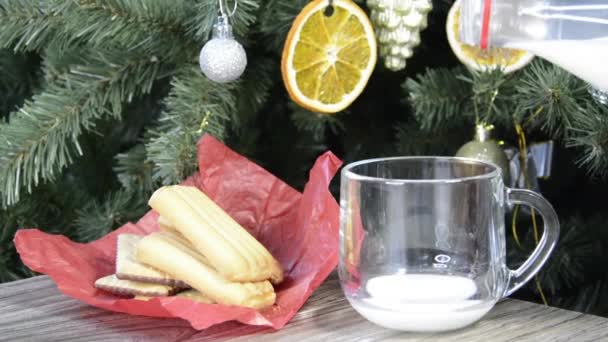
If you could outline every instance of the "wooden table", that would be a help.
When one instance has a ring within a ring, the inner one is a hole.
[[[497,305],[486,317],[476,324],[463,330],[435,335],[405,333],[384,329],[367,322],[352,309],[342,294],[336,276],[332,274],[315,293],[301,310],[285,328],[276,332],[263,328],[246,326],[235,323],[227,323],[202,331],[193,330],[187,322],[175,319],[161,319],[131,316],[97,309],[62,295],[50,279],[43,276],[0,285],[0,341],[200,341],[214,340],[261,341],[369,341],[387,340],[412,341],[548,341],[608,341],[608,319],[515,300],[507,300]]]

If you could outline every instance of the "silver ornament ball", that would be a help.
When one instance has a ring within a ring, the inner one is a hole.
[[[200,66],[203,73],[212,81],[220,83],[225,83],[233,81],[239,78],[243,73],[247,65],[247,58],[246,53],[242,45],[233,39],[215,38],[205,44],[202,49],[200,55]]]
[[[247,58],[245,50],[241,44],[234,39],[231,26],[226,15],[221,15],[214,26],[212,38],[203,47],[200,52],[199,63],[202,71],[210,80],[220,83],[227,83],[238,79],[243,73],[247,65]]]

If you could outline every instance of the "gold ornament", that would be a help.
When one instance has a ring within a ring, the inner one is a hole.
[[[406,66],[406,60],[413,55],[413,49],[420,44],[420,32],[427,27],[427,16],[432,8],[432,4],[431,0],[367,0],[367,5],[371,10],[371,19],[375,29],[379,44],[379,48],[380,56],[384,58],[384,64],[389,70],[396,71],[403,70]]]
[[[496,164],[502,171],[504,184],[509,184],[510,180],[510,172],[509,161],[505,152],[496,140],[493,140],[491,136],[491,131],[495,128],[491,125],[479,124],[476,127],[476,132],[474,140],[463,145],[456,154],[457,157],[462,157],[475,159]]]

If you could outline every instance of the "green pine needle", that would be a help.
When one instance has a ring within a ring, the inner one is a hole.
[[[239,113],[236,118],[234,124],[238,126],[242,123],[254,125],[252,121],[256,115],[265,104],[270,94],[270,90],[276,81],[273,77],[278,71],[270,58],[256,56],[249,61],[249,65],[254,65],[255,67],[246,69],[243,75],[238,81],[238,85],[235,90],[238,103],[237,108]]]
[[[168,1],[163,0],[132,1],[128,0],[80,0],[67,2],[62,11],[64,18],[63,24],[57,38],[65,47],[86,44],[92,47],[105,49],[118,46],[132,52],[138,51],[142,55],[147,54],[148,58],[168,62],[182,61],[190,58],[200,50],[197,40],[187,34],[187,28],[182,18],[191,18],[194,14],[193,6],[189,1],[181,0]]]
[[[13,241],[16,232],[23,228],[37,228],[52,234],[62,234],[72,238],[73,231],[70,222],[74,217],[76,209],[89,199],[88,194],[81,189],[75,182],[62,179],[53,184],[46,184],[38,188],[35,194],[26,195],[15,205],[5,208],[0,208],[0,282],[10,281],[33,276],[33,272],[23,265],[16,251]]]
[[[513,78],[503,73],[502,69],[492,69],[487,71],[481,72],[470,70],[470,75],[466,76],[465,75],[457,76],[462,80],[466,81],[472,91],[471,104],[475,113],[476,121],[509,126],[513,123],[514,111],[515,106],[513,102],[514,84]]]
[[[291,118],[295,126],[301,131],[309,132],[315,141],[320,142],[324,141],[328,129],[334,134],[344,130],[344,125],[342,121],[343,114],[333,115],[322,114],[309,111],[298,106],[291,102],[289,107],[290,107],[292,113]]]
[[[187,66],[173,79],[171,92],[165,101],[166,110],[161,116],[158,127],[151,132],[151,139],[146,145],[149,161],[155,164],[153,179],[164,184],[175,184],[192,174],[197,168],[197,150],[196,143],[206,132],[221,140],[225,138],[227,122],[234,121],[236,99],[234,92],[236,85],[230,86],[214,83],[201,76],[198,66]]]
[[[19,199],[22,188],[26,188],[29,193],[42,180],[52,181],[65,167],[71,164],[76,156],[82,154],[78,139],[82,132],[95,128],[95,120],[105,116],[119,117],[122,111],[123,103],[130,101],[136,96],[149,92],[160,68],[159,64],[148,59],[126,58],[124,54],[104,54],[99,51],[89,53],[86,64],[70,66],[69,72],[57,76],[56,81],[48,85],[41,93],[36,95],[17,112],[11,115],[11,122],[0,126],[0,189],[3,195],[0,201],[7,205],[15,204]]]
[[[459,142],[463,141],[462,133],[469,133],[462,129],[441,129],[433,132],[429,132],[420,129],[416,122],[400,123],[396,128],[396,149],[399,155],[405,156],[426,155],[453,155],[458,147],[458,144],[451,144],[450,141],[455,141]]]
[[[260,134],[259,124],[264,114],[263,108],[268,104],[268,100],[272,86],[277,82],[274,77],[278,71],[276,66],[272,60],[266,57],[254,56],[249,63],[256,66],[255,68],[247,68],[244,74],[239,81],[235,91],[235,95],[237,102],[237,114],[228,128],[230,132],[227,135],[226,143],[240,153],[253,159],[255,159],[254,155],[258,152],[258,141]]]
[[[117,164],[114,168],[118,179],[123,187],[130,191],[139,192],[141,195],[152,192],[154,189],[155,185],[152,179],[152,175],[154,164],[147,160],[147,153],[144,144],[138,144],[125,153],[118,154],[115,158]]]
[[[469,83],[457,77],[463,72],[461,68],[450,70],[442,68],[428,69],[425,73],[418,75],[415,79],[409,78],[403,85],[404,90],[408,93],[408,100],[414,111],[414,115],[424,130],[432,130],[442,126],[451,124],[456,120],[469,120],[475,123],[471,119],[474,114],[467,107],[467,103],[472,97],[471,87]]]
[[[589,102],[581,113],[581,115],[577,115],[573,122],[569,132],[570,137],[568,146],[582,149],[582,155],[578,160],[579,164],[586,167],[592,175],[604,176],[608,175],[608,107]]]
[[[76,211],[77,218],[74,224],[76,231],[76,235],[80,241],[87,242],[99,239],[125,223],[137,221],[147,210],[146,198],[138,192],[132,192],[124,189],[109,194],[104,200],[100,202],[95,200],[88,202],[80,209]]]
[[[584,219],[578,215],[562,222],[559,242],[554,252],[542,270],[539,277],[543,288],[547,289],[553,297],[563,288],[570,288],[579,286],[583,280],[588,269],[593,266],[595,256],[597,249],[591,233],[596,229],[603,229],[605,225],[605,218],[597,217]]]
[[[39,74],[37,69],[38,65],[37,59],[34,55],[19,53],[13,53],[8,50],[4,50],[0,49],[0,121],[2,121],[2,117],[12,111],[22,104],[25,99],[31,95],[31,92],[39,86]]]
[[[532,128],[539,127],[556,137],[563,135],[571,125],[574,117],[583,113],[577,99],[586,98],[586,85],[582,81],[566,71],[552,64],[537,59],[530,66],[525,69],[516,86],[515,103],[517,103],[520,120],[526,123]]]
[[[586,283],[580,286],[573,291],[561,294],[560,297],[552,299],[549,305],[567,309],[573,311],[582,312],[594,315],[601,315],[608,318],[608,304],[604,298],[608,298],[608,276],[607,278]]]
[[[209,39],[213,27],[220,12],[219,3],[217,0],[202,0],[197,2],[193,5],[195,10],[194,15],[189,16],[185,23],[187,28],[188,35],[193,37],[202,43]],[[250,26],[257,20],[257,12],[259,8],[259,1],[251,0],[238,0],[238,5],[237,10],[231,19],[231,23],[235,34],[241,41],[246,35]],[[232,11],[234,3],[232,0],[228,0],[228,10]]]
[[[20,228],[29,226],[34,228],[35,224],[31,218],[31,213],[37,212],[39,218],[45,209],[40,207],[40,202],[36,201],[32,198],[27,198],[22,200],[19,204],[7,209],[0,210],[0,283],[19,279],[24,277],[28,274],[22,272],[24,268],[16,267],[18,257],[15,249],[12,243],[16,231]]]
[[[288,33],[292,26],[295,18],[309,2],[308,0],[293,0],[289,1],[273,0],[267,0],[261,12],[260,27],[260,31],[264,33],[268,38],[269,50],[278,51],[282,51],[284,43]]]
[[[0,0],[0,48],[10,48],[16,51],[39,51],[52,40],[53,36],[60,27],[62,18],[59,16],[56,7],[58,0],[41,1],[37,0]]]

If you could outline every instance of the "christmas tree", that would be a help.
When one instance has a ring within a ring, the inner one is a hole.
[[[147,209],[147,199],[159,185],[176,183],[196,171],[196,142],[203,134],[211,134],[300,190],[315,157],[330,149],[346,162],[372,157],[403,155],[452,155],[473,136],[476,122],[493,123],[494,135],[521,152],[522,142],[555,141],[554,159],[551,177],[539,180],[539,189],[557,209],[562,227],[561,240],[546,267],[516,297],[595,314],[608,315],[608,274],[604,271],[608,258],[608,232],[602,199],[608,187],[604,177],[608,170],[608,107],[594,99],[583,80],[539,58],[516,72],[478,71],[463,66],[451,50],[446,33],[446,20],[453,1],[435,1],[423,11],[419,41],[404,42],[409,50],[400,50],[391,64],[379,60],[363,93],[346,110],[330,115],[304,109],[292,101],[281,79],[281,55],[287,34],[307,0],[240,0],[232,20],[235,36],[247,51],[248,67],[240,80],[228,83],[214,83],[201,73],[198,59],[202,45],[208,40],[219,10],[218,0],[72,0],[0,0],[0,275],[0,281],[9,281],[33,275],[19,260],[11,241],[18,228],[36,227],[82,241],[95,240],[126,222],[137,220]],[[512,268],[529,254],[538,239],[533,217],[522,209],[509,218],[509,263]],[[356,2],[369,14],[378,1]],[[337,179],[332,189],[338,195]],[[407,56],[407,65],[398,60]]]

